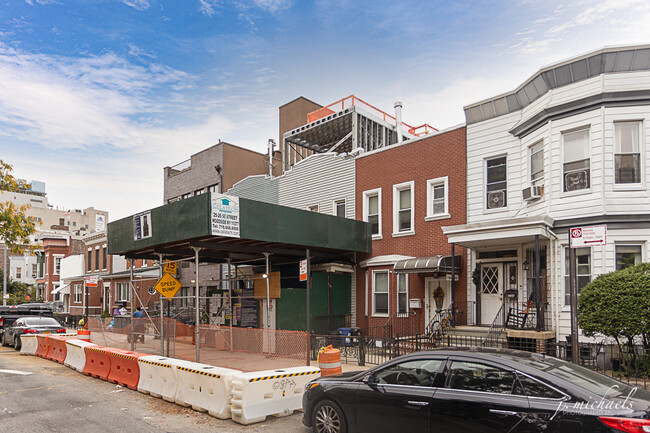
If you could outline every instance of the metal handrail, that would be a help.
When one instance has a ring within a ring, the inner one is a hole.
[[[488,331],[482,341],[481,345],[484,346],[488,340],[491,334],[497,329],[497,325],[498,321],[503,314],[503,309],[504,307],[502,303]],[[497,339],[503,331],[504,324],[502,319],[500,327],[498,329],[498,334],[495,335]]]

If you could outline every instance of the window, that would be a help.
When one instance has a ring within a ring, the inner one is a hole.
[[[443,362],[442,360],[434,359],[421,359],[400,363],[381,370],[374,374],[370,379],[371,383],[380,384],[388,384],[432,387],[436,376]]]
[[[87,252],[87,270],[88,272],[92,271],[92,249],[89,248]]]
[[[620,184],[641,183],[641,168],[640,163],[641,159],[640,148],[640,122],[618,122],[614,124],[615,148],[615,183]]]
[[[205,190],[203,189],[199,189],[194,192],[195,197],[196,196],[201,195],[205,193]]]
[[[549,386],[519,372],[518,377],[520,385],[516,387],[515,394],[531,397],[557,399],[561,399],[565,398],[565,395],[558,391],[549,387]]]
[[[192,195],[192,193],[184,193],[186,194],[182,194],[181,198],[183,199],[187,199],[191,197]]]
[[[578,294],[582,288],[591,281],[591,252],[590,248],[575,248],[576,258],[577,286]],[[565,305],[570,305],[570,248],[565,248]]]
[[[452,364],[446,379],[445,388],[451,389],[462,390],[486,392],[502,394],[512,394],[516,380],[516,376],[514,372],[479,363],[454,361]]]
[[[73,286],[74,292],[74,303],[81,303],[82,301],[82,284],[74,284],[74,288]]]
[[[76,223],[77,225],[76,221],[73,221],[72,223],[73,227],[76,227]]]
[[[62,257],[54,257],[54,274],[59,276],[61,268],[61,263]]]
[[[616,270],[621,270],[641,263],[642,259],[642,249],[641,245],[616,245],[615,249],[616,251]]]
[[[22,271],[21,267],[17,267],[16,269],[15,276],[16,279],[21,279],[22,277]]]
[[[65,221],[64,218],[59,218],[59,226],[63,226],[65,225]]]
[[[148,265],[148,263],[146,259],[143,259],[142,262],[142,267],[147,267]]]
[[[382,316],[387,316],[389,313],[389,275],[388,271],[375,271],[373,274],[373,315]]]
[[[106,270],[107,268],[107,247],[105,246],[102,247],[103,265],[103,269]]]
[[[578,191],[590,188],[590,168],[589,145],[589,129],[581,130],[562,134],[564,162],[563,166],[564,192]]]
[[[398,288],[397,293],[397,313],[405,315],[408,313],[408,274],[397,274],[397,284]]]
[[[494,159],[486,160],[486,209],[497,209],[507,207],[507,183],[506,160],[506,156],[495,158]]]
[[[95,270],[98,271],[99,269],[99,247],[96,247],[95,252]]]
[[[189,295],[189,288],[187,287],[181,287],[180,292],[180,306],[183,307],[187,307],[189,303],[188,301]]]
[[[220,192],[219,188],[219,184],[215,184],[208,187],[209,192],[214,193],[218,193]]]
[[[319,212],[319,207],[316,203],[316,205],[311,205],[307,206],[307,209],[312,212]]]
[[[334,215],[340,217],[345,217],[345,200],[339,200],[334,202]]]
[[[372,190],[366,191],[363,194],[363,220],[371,224],[371,233],[375,239],[381,238],[381,189],[376,189]]]
[[[38,275],[38,264],[32,264],[32,277],[36,278]]]
[[[530,180],[532,186],[539,186],[543,185],[544,177],[544,162],[543,141],[541,141],[530,147]]]
[[[413,181],[393,186],[393,234],[412,234],[414,230],[413,214]]]
[[[129,301],[130,296],[129,295],[129,284],[127,283],[117,283],[117,295],[118,301]]]
[[[441,177],[443,178],[432,179],[427,181],[427,215],[425,220],[449,217],[448,202],[448,177]]]

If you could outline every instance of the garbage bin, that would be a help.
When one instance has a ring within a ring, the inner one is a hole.
[[[360,342],[361,332],[361,328],[359,327],[352,327],[351,329],[350,327],[351,333],[349,334],[353,337],[358,337],[356,338],[352,338],[351,341],[353,345],[358,345]]]
[[[341,336],[349,337],[351,334],[351,328],[338,328],[338,334]],[[349,346],[350,344],[350,338],[341,338],[340,341],[341,346]]]

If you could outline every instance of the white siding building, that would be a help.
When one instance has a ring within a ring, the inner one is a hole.
[[[479,287],[469,284],[468,299],[476,300],[477,322],[484,325],[506,319],[511,308],[527,310],[540,304],[542,329],[553,332],[555,338],[563,340],[570,332],[570,311],[568,297],[568,228],[598,225],[607,225],[607,245],[577,249],[577,271],[579,288],[599,275],[648,259],[650,226],[650,45],[604,49],[544,68],[514,91],[466,107],[468,169],[467,190],[468,224],[444,228],[450,242],[470,248],[468,263],[480,277]],[[535,239],[539,240],[539,262],[535,260]],[[540,294],[535,291],[536,281],[540,283]],[[536,280],[537,262],[540,277]]]

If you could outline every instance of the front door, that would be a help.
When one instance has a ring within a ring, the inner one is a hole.
[[[481,264],[481,323],[485,325],[491,325],[501,307],[503,298],[503,279],[502,275],[503,263],[495,263],[493,264]]]
[[[426,286],[425,315],[425,320],[428,325],[431,322],[435,316],[437,310],[442,309],[448,309],[451,305],[451,287],[450,289],[451,282],[449,281],[438,279],[426,279]],[[443,295],[441,303],[441,309],[435,299],[437,293],[440,292],[437,288],[440,288]]]

